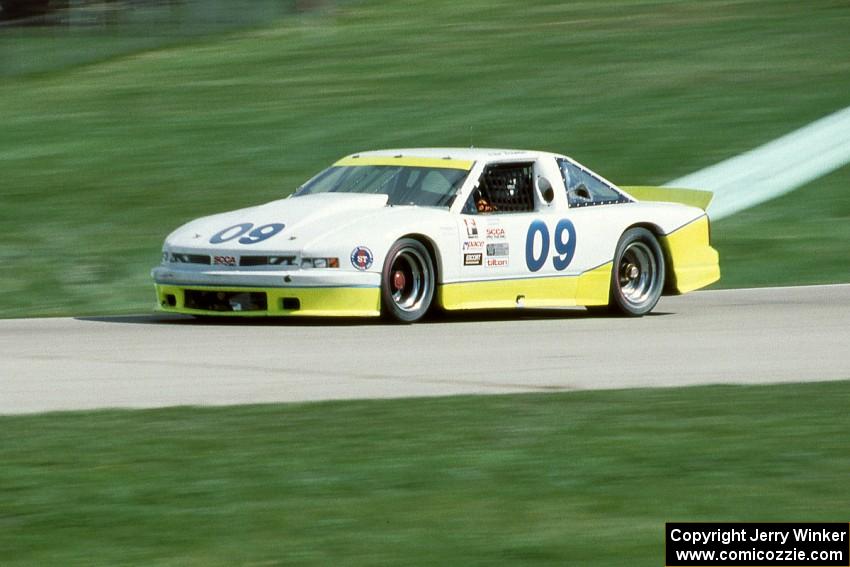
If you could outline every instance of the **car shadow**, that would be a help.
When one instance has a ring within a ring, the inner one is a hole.
[[[196,317],[189,315],[152,313],[150,314],[103,316],[80,316],[73,319],[80,321],[119,324],[193,326],[298,326],[317,327],[400,326],[376,317],[363,318],[351,317],[223,317],[208,316]],[[628,320],[629,318],[613,314],[590,312],[582,308],[565,308],[563,309],[520,309],[514,310],[500,309],[434,313],[427,316],[415,325],[439,325],[459,323],[542,320],[568,320],[611,319]],[[661,317],[674,314],[669,312],[653,312],[645,317]]]

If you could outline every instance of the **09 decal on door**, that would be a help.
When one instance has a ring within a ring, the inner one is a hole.
[[[561,271],[567,268],[574,258],[576,246],[576,231],[572,222],[567,219],[560,219],[554,229],[551,240],[548,227],[544,221],[538,219],[532,222],[528,229],[525,248],[526,264],[530,272],[538,272],[546,263],[550,248],[550,239],[554,246],[556,254],[552,256],[552,263],[555,270]],[[535,252],[537,239],[540,240],[539,252]]]

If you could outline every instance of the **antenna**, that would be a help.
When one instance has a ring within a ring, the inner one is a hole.
[[[471,123],[468,128],[469,130],[469,145],[470,149],[474,149],[473,140],[473,127]]]

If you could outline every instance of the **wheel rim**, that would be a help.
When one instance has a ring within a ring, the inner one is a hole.
[[[424,301],[429,295],[431,291],[431,271],[429,262],[420,252],[411,248],[404,248],[395,255],[390,270],[390,287],[392,300],[397,307],[406,312],[415,312],[421,309]]]
[[[618,281],[623,299],[635,307],[639,307],[652,301],[656,288],[658,266],[654,255],[649,247],[642,242],[633,242],[623,251],[618,268]]]

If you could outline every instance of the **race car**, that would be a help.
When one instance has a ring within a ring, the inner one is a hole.
[[[313,177],[288,197],[263,204],[194,220],[172,232],[164,242],[161,264],[152,270],[158,306],[162,311],[205,316],[383,316],[395,322],[416,322],[433,309],[551,308],[575,306],[639,317],[652,311],[662,294],[680,294],[709,285],[720,278],[718,253],[710,246],[710,225],[705,210],[712,193],[651,187],[619,187],[571,158],[547,152],[491,149],[426,148],[373,151],[348,155]]]

